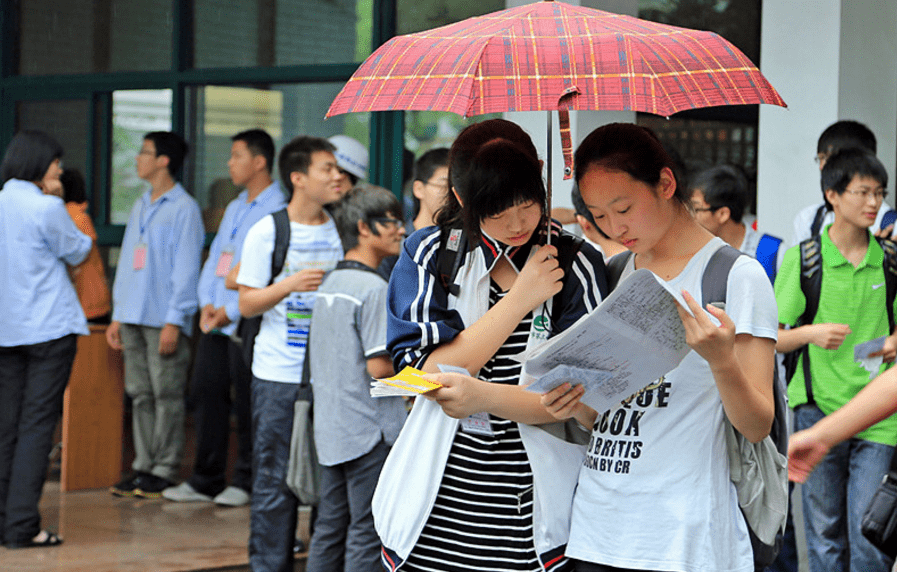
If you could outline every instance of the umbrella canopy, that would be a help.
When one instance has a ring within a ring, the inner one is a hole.
[[[350,112],[397,110],[441,110],[469,116],[496,112],[573,109],[642,111],[667,116],[686,109],[723,105],[769,103],[784,106],[783,100],[745,55],[719,35],[650,22],[627,16],[546,0],[473,18],[431,30],[392,38],[367,58],[334,100],[327,116]]]

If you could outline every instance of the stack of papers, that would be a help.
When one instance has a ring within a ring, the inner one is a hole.
[[[390,378],[374,380],[371,384],[370,395],[374,397],[413,396],[420,395],[441,387],[441,384],[422,379],[426,372],[410,367],[405,367],[401,372]]]
[[[538,380],[526,388],[532,392],[545,393],[565,383],[583,384],[585,391],[581,401],[600,412],[608,410],[676,367],[690,350],[685,340],[685,332],[677,308],[677,303],[690,312],[680,293],[673,290],[649,270],[639,269],[630,274],[593,312],[583,317],[568,329],[540,346],[533,352],[518,357],[524,364],[524,372]]]

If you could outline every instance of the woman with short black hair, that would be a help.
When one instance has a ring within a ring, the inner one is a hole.
[[[63,541],[54,533],[41,529],[38,505],[46,475],[55,426],[61,414],[63,397],[76,351],[76,335],[88,333],[85,317],[67,272],[66,265],[77,265],[84,260],[91,248],[91,239],[77,229],[60,198],[44,193],[58,190],[62,147],[49,135],[36,131],[22,131],[13,138],[0,165],[3,187],[0,191],[0,372],[0,536],[9,549],[58,545]]]

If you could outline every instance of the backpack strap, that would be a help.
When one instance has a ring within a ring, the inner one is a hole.
[[[728,244],[719,248],[710,258],[704,271],[701,290],[703,305],[718,303],[725,303],[727,294],[727,279],[732,267],[737,259],[743,253]]]
[[[760,262],[771,282],[774,283],[777,271],[778,253],[783,240],[768,234],[762,234],[755,253],[755,258]]]
[[[818,236],[822,228],[823,221],[827,212],[827,207],[825,203],[818,208],[816,212],[813,220],[811,224],[811,237]]]
[[[608,286],[608,293],[612,292],[615,289],[619,282],[624,269],[633,253],[628,249],[613,256],[606,261],[607,278]]]
[[[287,210],[285,208],[272,214],[275,228],[274,244],[271,260],[271,273],[269,284],[273,284],[276,276],[280,274],[285,263],[290,240],[290,225]],[[238,327],[238,331],[243,347],[243,356],[246,364],[251,368],[254,354],[254,341],[260,330],[262,315],[249,318],[241,318]]]
[[[447,228],[440,229],[440,243],[437,253],[437,267],[441,284],[451,295],[459,296],[460,288],[455,282],[462,260],[466,256],[468,242],[465,234],[461,228]]]
[[[885,212],[882,218],[879,228],[881,229],[885,229],[889,226],[897,224],[897,211],[890,209]]]
[[[821,289],[822,273],[821,238],[818,234],[800,243],[800,286],[805,299],[805,312],[798,318],[797,326],[812,324],[818,309]],[[812,380],[809,361],[809,345],[805,345],[796,351],[801,358],[803,373],[808,404],[815,404],[812,387]]]
[[[886,302],[889,327],[889,333],[893,333],[895,328],[895,320],[893,307],[895,298],[897,294],[897,243],[885,238],[876,238],[884,253],[883,268],[886,286]]]
[[[290,223],[286,207],[272,214],[275,228],[274,246],[272,254],[271,267],[271,278],[269,284],[273,283],[276,276],[280,274],[285,264],[287,253],[289,248],[290,236]]]

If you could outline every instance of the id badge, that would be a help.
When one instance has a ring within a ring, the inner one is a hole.
[[[139,243],[134,247],[133,258],[133,270],[141,270],[146,267],[147,249],[147,245],[144,243]]]
[[[312,312],[312,308],[303,298],[288,298],[286,309],[286,340],[288,346],[305,348],[307,343]]]
[[[486,412],[480,412],[460,420],[462,430],[466,433],[487,436],[494,436],[492,429],[489,414]]]
[[[230,247],[221,251],[216,267],[215,276],[218,277],[226,277],[230,270],[234,259],[234,250]]]

